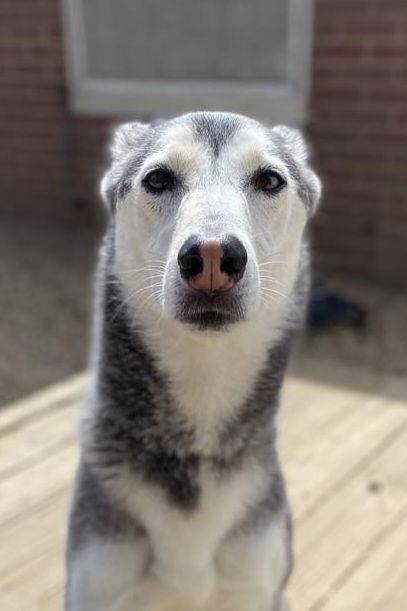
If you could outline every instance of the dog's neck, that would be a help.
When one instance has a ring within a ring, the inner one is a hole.
[[[227,330],[210,332],[194,330],[177,321],[160,318],[152,308],[133,308],[127,304],[127,320],[148,349],[158,369],[167,379],[171,396],[195,432],[199,451],[210,455],[214,450],[218,432],[229,420],[233,419],[239,409],[248,399],[262,370],[266,367],[270,349],[282,339],[282,315],[279,309],[260,311],[257,317],[245,322],[233,325]]]

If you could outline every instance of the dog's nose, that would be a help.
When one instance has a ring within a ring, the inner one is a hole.
[[[223,240],[213,239],[204,239],[200,241],[198,237],[192,236],[185,241],[178,254],[178,262],[181,275],[192,288],[208,292],[224,291],[230,289],[242,278],[247,262],[247,252],[241,241],[234,236],[226,236]]]

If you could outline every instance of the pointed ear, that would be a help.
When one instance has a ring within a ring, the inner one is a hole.
[[[136,158],[143,139],[149,130],[149,124],[137,122],[131,122],[119,126],[115,130],[110,147],[112,165],[102,178],[100,190],[103,200],[110,211],[114,210],[117,201],[121,194],[124,194],[128,186],[129,178],[126,174],[133,155]]]
[[[297,129],[281,125],[271,128],[271,136],[273,141],[277,146],[279,155],[281,156],[291,176],[297,183],[298,193],[303,201],[310,216],[312,216],[318,206],[321,194],[321,183],[318,177],[308,164],[309,154],[308,148],[302,133]]]
[[[289,149],[292,156],[296,158],[297,161],[302,162],[306,162],[308,158],[308,149],[304,138],[301,132],[297,129],[282,125],[277,125],[271,129],[272,138],[279,141],[283,147]]]
[[[125,156],[136,149],[139,139],[149,130],[149,124],[138,122],[128,122],[117,127],[114,133],[110,149],[113,162],[121,160]]]

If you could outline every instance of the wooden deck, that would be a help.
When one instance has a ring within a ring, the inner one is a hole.
[[[404,380],[387,378],[368,372],[314,364],[307,374],[291,374],[285,385],[284,406],[281,417],[281,453],[295,517],[296,570],[290,583],[289,594],[293,611],[401,611],[407,608],[407,386]],[[78,406],[86,377],[78,376],[18,403],[4,408],[0,413],[0,611],[55,611],[61,608],[64,575],[63,553],[67,503],[77,456],[75,434]]]

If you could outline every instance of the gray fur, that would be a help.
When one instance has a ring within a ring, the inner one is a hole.
[[[201,139],[207,144],[212,151],[215,158],[219,156],[220,151],[231,139],[238,129],[241,121],[237,115],[218,114],[215,118],[207,113],[201,113],[195,113],[191,115],[191,121],[198,136]]]
[[[82,460],[77,473],[70,520],[70,544],[69,551],[70,555],[74,554],[91,538],[96,535],[102,537],[116,539],[116,540],[142,537],[146,534],[141,524],[137,523],[127,512],[112,503],[102,486],[100,481],[86,461]]]

